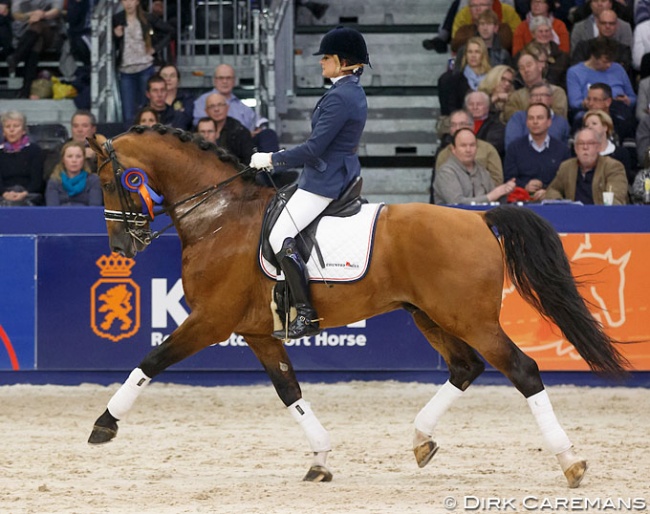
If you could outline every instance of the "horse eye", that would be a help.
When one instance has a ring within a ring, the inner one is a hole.
[[[109,182],[103,185],[103,189],[108,193],[112,193],[115,192],[115,186],[114,182]]]

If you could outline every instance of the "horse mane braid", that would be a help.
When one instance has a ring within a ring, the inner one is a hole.
[[[210,151],[216,155],[222,162],[230,164],[237,169],[240,170],[242,166],[238,159],[223,148],[215,144],[205,140],[200,134],[196,134],[189,131],[184,130],[160,124],[156,124],[151,127],[139,125],[132,126],[128,131],[140,134],[150,131],[154,131],[161,135],[171,134],[175,136],[183,143],[191,142],[203,151]]]

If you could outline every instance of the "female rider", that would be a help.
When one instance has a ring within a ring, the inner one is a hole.
[[[367,103],[365,93],[358,81],[365,65],[370,63],[364,37],[356,30],[345,27],[338,27],[325,34],[316,55],[323,55],[320,61],[323,77],[332,79],[333,85],[318,102],[312,114],[312,131],[308,141],[289,150],[272,153],[254,153],[249,166],[259,169],[271,169],[281,171],[302,165],[303,169],[298,182],[298,189],[289,200],[270,233],[269,240],[286,280],[297,315],[287,328],[273,333],[279,339],[293,339],[317,334],[319,330],[318,316],[311,303],[306,266],[296,248],[295,236],[315,219],[333,200],[338,198],[345,189],[361,173],[357,150],[367,117]]]

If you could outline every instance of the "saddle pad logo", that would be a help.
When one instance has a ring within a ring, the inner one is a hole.
[[[100,269],[101,278],[94,283],[91,289],[91,328],[97,336],[116,342],[132,336],[140,330],[140,287],[130,277],[132,268],[135,264],[135,260],[113,253],[110,255],[101,257],[95,262]]]

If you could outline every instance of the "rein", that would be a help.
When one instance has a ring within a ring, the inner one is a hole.
[[[173,222],[167,225],[160,230],[153,232],[146,227],[147,223],[152,222],[156,215],[165,214],[190,201],[203,196],[203,198],[184,213],[178,217],[178,222],[188,215],[227,185],[244,174],[249,172],[251,168],[247,167],[221,182],[189,196],[169,206],[153,211],[153,202],[160,206],[165,198],[153,190],[148,184],[148,177],[145,171],[139,168],[125,168],[118,159],[111,138],[103,144],[110,158],[98,168],[98,174],[104,166],[110,162],[112,165],[115,182],[120,198],[121,210],[117,211],[104,209],[105,221],[120,221],[124,224],[126,233],[146,247],[155,239],[175,225]],[[142,203],[142,212],[136,212],[137,208],[130,195],[133,191],[139,193]]]

